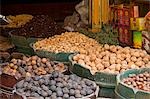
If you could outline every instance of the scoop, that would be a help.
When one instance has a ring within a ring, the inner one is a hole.
[[[10,24],[8,23],[12,21],[11,20],[5,16],[0,14],[0,23],[1,25]]]

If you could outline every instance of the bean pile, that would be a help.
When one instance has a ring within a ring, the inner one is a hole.
[[[101,45],[93,39],[90,38],[78,32],[65,32],[60,35],[56,35],[47,39],[47,38],[40,41],[37,41],[33,46],[35,50],[44,50],[46,51],[58,53],[59,52],[65,52],[69,53],[76,52],[85,53],[99,51],[101,50]]]
[[[130,74],[128,78],[123,79],[123,82],[129,86],[134,88],[146,91],[150,92],[150,73],[146,72],[136,75],[137,74]]]
[[[46,58],[41,58],[37,56],[28,57],[24,56],[22,60],[20,59],[12,59],[8,65],[2,67],[2,71],[3,73],[11,75],[16,77],[17,78],[29,76],[44,75],[51,73],[54,71],[58,71],[63,72],[66,68],[66,66],[62,63],[58,63],[51,61],[50,61]]]
[[[133,49],[129,47],[124,47],[124,48],[120,46],[111,45],[105,44],[101,49],[101,51],[95,51],[95,52],[91,50],[91,52],[87,54],[81,54],[81,53],[74,56],[73,59],[74,62],[80,64],[86,68],[87,68],[92,71],[90,72],[94,74],[99,71],[102,72],[116,74],[117,74],[126,70],[131,69],[148,68],[150,68],[150,56],[145,50],[137,49]]]
[[[28,77],[24,80],[21,81],[16,84],[16,91],[19,93],[24,95],[28,97],[38,97],[38,99],[74,99],[79,98],[92,94],[96,89],[96,87],[92,81],[86,79],[82,79],[74,74],[70,75],[65,75],[59,72],[54,71],[54,72],[47,76],[41,76],[43,77],[37,76],[33,77],[35,78],[30,78]]]
[[[50,37],[57,34],[61,34],[64,30],[59,26],[57,24],[52,18],[47,15],[37,15],[33,17],[32,20],[31,20],[22,27],[17,29],[13,32],[12,33],[12,34],[17,35],[28,37],[34,37],[43,38]]]

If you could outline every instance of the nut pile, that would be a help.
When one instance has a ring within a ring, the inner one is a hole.
[[[110,46],[106,44],[105,44],[103,48],[102,47],[101,52],[97,52],[93,53],[92,52],[88,54],[78,54],[73,57],[73,61],[80,64],[86,68],[87,68],[92,71],[90,72],[93,74],[100,71],[100,72],[104,72],[108,73],[117,74],[124,71],[128,69],[136,69],[148,67],[150,68],[150,56],[146,51],[139,49],[133,49],[129,47],[124,47],[124,48],[120,46],[116,46],[112,45]]]
[[[37,56],[28,57],[24,56],[22,60],[20,59],[12,59],[9,64],[6,64],[8,65],[2,67],[2,71],[3,73],[11,75],[16,77],[17,78],[29,76],[44,75],[51,73],[54,71],[58,71],[63,72],[66,68],[66,66],[62,63],[58,63],[51,61],[50,61],[46,58],[41,58]]]
[[[97,50],[100,51],[101,49],[101,48],[100,44],[93,39],[89,38],[84,35],[77,32],[65,32],[60,35],[56,35],[53,37],[51,37],[47,39],[47,38],[43,40],[36,42],[33,46],[34,49],[37,50],[46,50],[46,51],[58,53],[59,52],[68,52],[66,53],[74,52],[86,53],[90,52],[88,51],[93,52]]]
[[[64,29],[55,22],[50,16],[46,15],[37,15],[33,17],[32,20],[31,20],[26,24],[22,27],[17,29],[13,32],[12,33],[12,34],[21,36],[30,37],[34,37],[43,38],[52,36],[58,34],[62,34],[60,33],[64,32]]]
[[[142,90],[150,92],[150,73],[146,72],[136,75],[137,74],[130,74],[128,78],[124,78],[123,81],[124,83],[131,87]]]
[[[54,72],[47,76],[41,76],[43,77],[37,76],[36,76],[33,78],[28,77],[21,81],[16,84],[16,91],[19,93],[28,97],[38,97],[38,99],[74,99],[83,97],[91,94],[95,92],[96,88],[96,87],[92,81],[86,79],[82,79],[79,77],[73,74],[71,75],[65,75],[59,72],[54,71]]]

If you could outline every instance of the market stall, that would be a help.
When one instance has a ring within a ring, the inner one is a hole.
[[[149,0],[89,0],[47,1],[49,0],[42,1],[38,0],[37,2],[31,1],[17,1],[10,2],[9,0],[2,3],[2,11],[0,16],[1,20],[0,29],[1,30],[0,37],[0,99],[150,99],[150,15]],[[8,6],[6,6],[6,2],[8,2]],[[14,10],[14,12],[10,12],[10,10]],[[38,12],[36,8],[40,9]]]

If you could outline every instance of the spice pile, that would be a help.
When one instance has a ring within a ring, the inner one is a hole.
[[[14,76],[17,78],[24,77],[29,77],[33,76],[31,77],[38,75],[45,75],[53,72],[54,71],[58,71],[62,72],[66,69],[64,64],[62,63],[58,63],[51,61],[50,61],[46,58],[41,58],[37,56],[28,57],[24,56],[22,60],[20,59],[12,59],[9,64],[2,66],[2,73],[3,73]]]
[[[105,44],[103,48],[102,47],[101,52],[96,52],[96,55],[93,51],[93,54],[92,52],[88,54],[78,54],[73,57],[73,60],[74,62],[79,64],[92,71],[90,72],[93,74],[95,74],[97,72],[104,72],[108,73],[117,74],[124,71],[128,69],[137,69],[141,68],[150,67],[150,56],[146,51],[139,49],[133,49],[129,47],[124,47],[124,48],[120,46],[116,46],[112,45],[110,46],[107,44]]]
[[[150,92],[150,73],[146,72],[136,75],[137,74],[130,74],[128,78],[124,78],[123,81],[124,83],[131,87],[142,90]]]
[[[38,99],[74,99],[83,97],[91,94],[95,92],[96,88],[96,87],[92,81],[86,79],[82,79],[79,77],[73,74],[71,75],[65,75],[59,72],[53,72],[53,73],[47,76],[43,76],[41,77],[37,76],[33,78],[31,78],[27,77],[26,79],[21,81],[16,84],[16,91],[21,94],[26,96],[27,97],[38,97]]]
[[[34,49],[37,50],[42,50],[52,52],[58,53],[61,52],[65,52],[70,53],[75,52],[86,53],[98,51],[101,51],[101,45],[93,39],[89,38],[86,36],[77,32],[65,32],[60,35],[56,35],[52,37],[44,39],[35,43],[33,46]]]
[[[41,38],[50,37],[57,34],[62,34],[60,33],[64,32],[64,29],[63,29],[59,26],[57,24],[50,16],[46,15],[37,15],[33,17],[32,20],[31,20],[22,27],[17,29],[16,30],[12,32],[12,34],[21,36],[30,37],[36,37]]]

